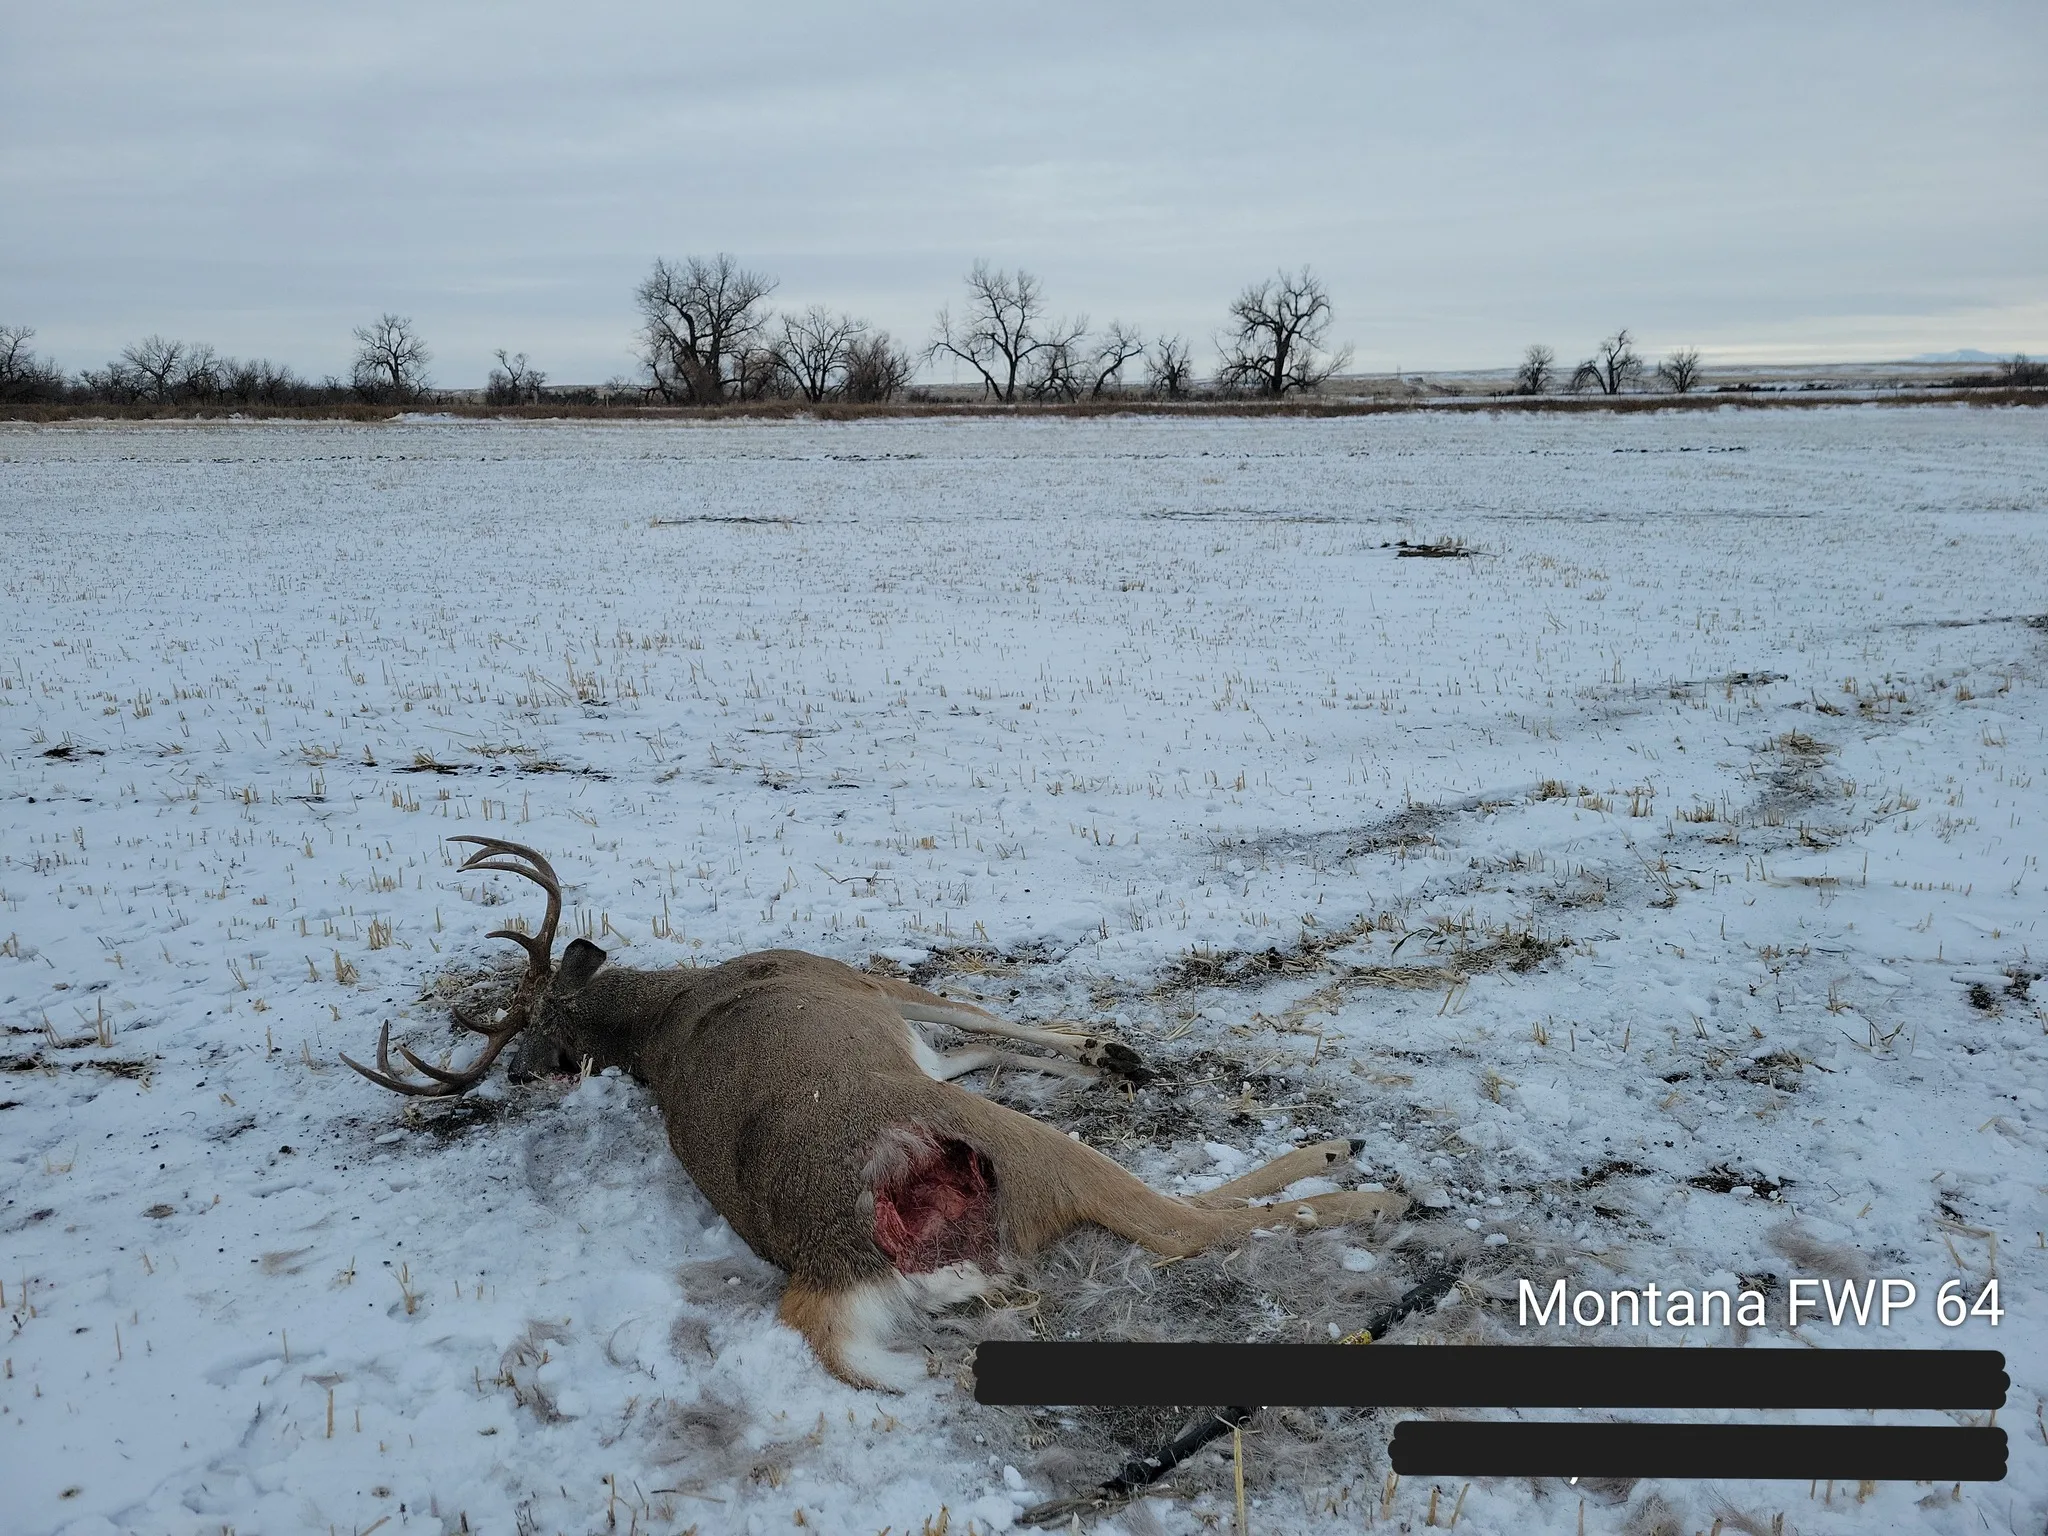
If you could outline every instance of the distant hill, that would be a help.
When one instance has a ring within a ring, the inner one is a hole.
[[[1995,354],[1972,348],[1964,348],[1946,352],[1915,355],[1910,361],[1920,363],[1990,363],[2003,361],[2008,354]]]

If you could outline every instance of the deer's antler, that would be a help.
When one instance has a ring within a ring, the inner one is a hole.
[[[455,1073],[434,1067],[403,1045],[398,1048],[407,1063],[430,1080],[424,1084],[401,1076],[389,1058],[389,1021],[380,1030],[376,1069],[369,1068],[342,1054],[340,1060],[383,1088],[411,1096],[456,1096],[481,1082],[500,1053],[530,1023],[552,975],[551,954],[561,908],[560,880],[546,858],[530,847],[487,837],[459,836],[447,840],[479,847],[460,867],[461,871],[496,870],[520,875],[543,887],[549,899],[539,934],[529,935],[509,929],[496,930],[487,936],[517,942],[527,953],[529,963],[500,1021],[490,1026],[457,1016],[462,1026],[486,1037],[486,1047],[469,1067]]]

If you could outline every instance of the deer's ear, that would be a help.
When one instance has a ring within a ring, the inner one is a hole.
[[[550,990],[558,996],[572,995],[583,988],[609,957],[605,951],[587,940],[579,938],[570,943],[563,954]]]

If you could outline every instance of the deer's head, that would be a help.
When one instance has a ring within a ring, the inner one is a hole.
[[[500,1018],[482,1022],[457,1013],[458,1024],[486,1037],[486,1047],[468,1067],[453,1071],[432,1066],[402,1044],[398,1049],[408,1064],[428,1080],[422,1082],[402,1076],[390,1059],[389,1022],[380,1031],[376,1068],[367,1067],[342,1054],[344,1063],[382,1087],[410,1096],[457,1096],[482,1081],[499,1055],[516,1038],[526,1035],[511,1065],[514,1077],[533,1077],[564,1069],[575,1072],[583,1059],[575,1023],[573,1000],[607,958],[603,950],[583,939],[571,942],[558,969],[550,961],[561,908],[560,881],[546,858],[530,847],[487,837],[460,836],[448,840],[478,846],[460,867],[461,871],[494,870],[520,875],[540,885],[548,897],[545,917],[537,934],[502,928],[489,935],[518,944],[527,952],[527,966]]]
[[[588,1024],[580,1007],[587,985],[609,958],[606,951],[580,936],[566,947],[538,1002],[536,1019],[521,1034],[508,1066],[508,1075],[513,1082],[579,1072],[586,1060],[609,1056],[607,1033]]]

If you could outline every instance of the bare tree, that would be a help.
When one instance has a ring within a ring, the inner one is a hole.
[[[782,366],[782,355],[767,338],[765,322],[761,333],[732,354],[731,398],[735,400],[785,400],[795,393],[795,386]]]
[[[641,359],[648,376],[650,393],[664,401],[698,404],[719,404],[736,384],[744,395],[750,371],[742,366],[754,350],[767,318],[761,306],[777,285],[772,277],[740,267],[733,256],[721,253],[709,259],[692,256],[677,264],[660,258],[634,295],[641,314]]]
[[[191,402],[211,402],[221,393],[226,371],[233,366],[231,359],[220,358],[210,344],[198,343],[188,348],[177,370],[174,392],[179,400]]]
[[[876,331],[853,339],[847,346],[840,389],[843,399],[858,403],[886,403],[907,388],[912,372],[912,361],[907,353],[895,345],[886,331]]]
[[[1643,371],[1643,361],[1633,349],[1633,338],[1625,327],[1601,342],[1594,357],[1581,362],[1575,370],[1569,387],[1575,394],[1590,386],[1598,388],[1603,395],[1616,395],[1639,380]]]
[[[60,371],[28,349],[28,343],[36,333],[31,326],[0,325],[0,401],[31,402],[56,399],[64,392],[64,381]]]
[[[2002,361],[1998,364],[2000,381],[2006,385],[2019,386],[2032,386],[2048,383],[2048,363],[2031,359],[2025,353],[2018,353],[2008,359]]]
[[[77,380],[79,391],[89,399],[124,404],[134,402],[138,397],[130,374],[118,359],[109,363],[104,369],[96,370],[88,367],[80,371]]]
[[[0,325],[0,379],[12,379],[33,355],[27,351],[27,343],[37,334],[32,326]]]
[[[1700,354],[1696,348],[1682,348],[1671,353],[1656,369],[1657,376],[1674,392],[1682,394],[1691,392],[1699,382],[1700,366]]]
[[[308,403],[315,395],[315,387],[302,380],[289,366],[272,363],[267,358],[246,361],[224,360],[219,369],[219,393],[236,405],[282,405]]]
[[[80,395],[121,404],[267,405],[282,406],[331,402],[350,394],[350,387],[331,377],[322,386],[308,382],[289,367],[261,359],[245,361],[218,354],[212,346],[165,339],[155,334],[130,346],[102,370],[82,370],[74,386]],[[55,399],[71,388],[53,368],[44,367],[35,394],[8,394],[3,374],[9,333],[0,327],[0,398]],[[354,392],[362,394],[366,386],[359,380]]]
[[[1123,370],[1130,363],[1144,356],[1144,341],[1138,327],[1114,319],[1097,341],[1090,360],[1090,369],[1093,375],[1089,393],[1091,399],[1121,392]]]
[[[495,353],[499,366],[490,372],[485,392],[485,403],[495,405],[515,405],[535,404],[540,401],[546,378],[545,373],[531,365],[524,352],[508,355],[507,349],[498,349]]]
[[[1554,377],[1555,350],[1544,344],[1532,344],[1526,349],[1523,360],[1517,370],[1516,379],[1517,392],[1532,395],[1545,393]]]
[[[1087,363],[1083,356],[1086,327],[1085,318],[1070,327],[1063,326],[1058,333],[1047,337],[1034,354],[1025,386],[1026,392],[1034,401],[1059,403],[1076,401],[1082,393]]]
[[[1158,337],[1146,357],[1146,390],[1154,398],[1179,399],[1188,395],[1192,384],[1192,370],[1190,350],[1184,339],[1177,335]]]
[[[430,384],[424,371],[432,356],[409,318],[386,312],[372,325],[356,327],[352,333],[358,345],[352,365],[353,387],[366,399],[403,404],[419,397]]]
[[[966,278],[969,300],[957,324],[949,307],[939,312],[933,338],[924,352],[927,359],[949,356],[974,368],[987,393],[1006,403],[1015,401],[1020,385],[1058,387],[1072,368],[1032,364],[1048,347],[1071,354],[1086,330],[1086,322],[1051,324],[1046,317],[1039,280],[1021,268],[1013,276],[978,260]]]
[[[1323,345],[1334,311],[1323,283],[1305,267],[1292,276],[1283,269],[1276,277],[1248,286],[1230,308],[1232,327],[1218,343],[1223,356],[1217,382],[1228,390],[1277,396],[1316,388],[1350,362],[1349,346],[1330,354]]]
[[[110,378],[118,375],[129,381],[129,388],[135,396],[151,398],[157,404],[170,404],[177,390],[187,349],[182,341],[170,340],[154,334],[124,348],[118,360],[108,368]]]
[[[36,361],[35,355],[28,350],[28,343],[36,333],[33,327],[0,324],[0,388],[9,388],[25,376]]]
[[[228,403],[241,406],[258,403],[261,396],[263,381],[262,369],[268,366],[260,360],[243,361],[230,358],[221,361],[218,387],[221,398]]]
[[[778,335],[773,347],[776,363],[795,392],[808,402],[818,403],[842,386],[851,350],[867,332],[867,323],[842,313],[836,316],[823,306],[813,305],[800,315],[785,314],[779,317]]]

